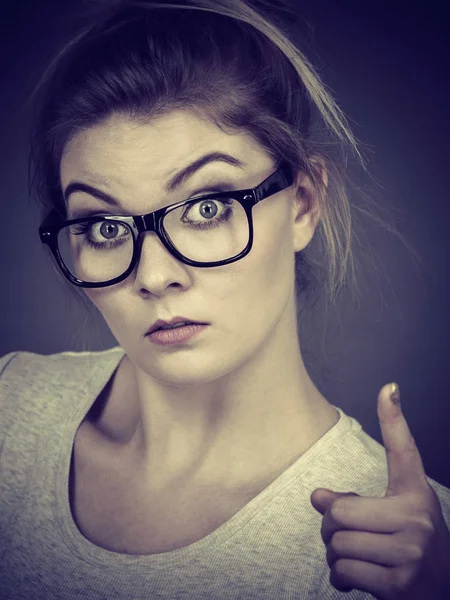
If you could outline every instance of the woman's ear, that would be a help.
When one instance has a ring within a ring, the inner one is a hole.
[[[316,183],[316,186],[306,171],[300,171],[297,176],[295,183],[295,189],[293,201],[293,222],[292,220],[294,248],[296,252],[302,250],[310,243],[320,219],[321,210],[320,212],[321,202],[325,197],[326,190],[328,183],[328,176],[324,159],[315,155],[309,160],[319,172],[322,183],[322,190]]]

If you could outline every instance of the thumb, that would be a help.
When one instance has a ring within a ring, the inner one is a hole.
[[[310,497],[311,504],[315,509],[323,515],[330,507],[335,500],[340,497],[349,496],[358,496],[358,494],[351,492],[341,493],[343,492],[335,492],[329,489],[325,488],[318,488],[313,491]]]

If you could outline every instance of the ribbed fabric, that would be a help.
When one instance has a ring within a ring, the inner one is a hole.
[[[69,505],[68,484],[71,455],[76,432],[84,417],[124,356],[124,350],[119,346],[98,352],[64,352],[47,356],[24,351],[10,353],[0,360],[0,599],[5,600],[139,600],[145,599],[228,600],[372,599],[373,595],[357,590],[343,594],[330,585],[326,551],[320,533],[322,517],[310,504],[310,494],[318,487],[376,497],[384,496],[387,484],[387,467],[384,447],[363,431],[361,425],[337,406],[341,419],[280,476],[225,523],[206,537],[181,549],[152,555],[126,555],[100,548],[86,539],[75,525]],[[428,478],[440,499],[446,523],[450,525],[450,489]]]

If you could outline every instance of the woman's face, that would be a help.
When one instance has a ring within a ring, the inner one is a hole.
[[[298,215],[303,211],[293,185],[259,203],[253,208],[254,238],[252,250],[245,258],[231,264],[210,268],[197,268],[182,263],[170,254],[154,233],[146,232],[139,264],[127,279],[118,284],[104,288],[83,290],[103,316],[115,338],[132,361],[151,376],[163,382],[187,385],[211,381],[239,367],[278,335],[276,330],[295,315],[294,253],[307,245],[312,237],[316,223]],[[63,190],[73,181],[84,182],[115,197],[121,205],[116,208],[84,192],[74,191],[68,198],[68,219],[76,209],[94,208],[106,214],[128,214],[141,215],[214,189],[216,184],[227,180],[231,189],[254,188],[277,169],[271,157],[245,134],[227,135],[210,122],[201,119],[193,113],[177,110],[149,124],[139,124],[118,116],[78,134],[66,149],[61,162],[61,178]],[[210,323],[209,327],[183,344],[163,346],[153,344],[146,333],[156,319],[168,320],[179,315],[195,321]],[[165,183],[194,159],[213,151],[227,152],[244,163],[244,169],[217,161],[205,165],[175,191],[168,194],[164,189]]]

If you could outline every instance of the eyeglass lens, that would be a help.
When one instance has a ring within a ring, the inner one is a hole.
[[[164,217],[163,226],[173,245],[185,258],[198,262],[214,262],[229,259],[241,253],[248,244],[249,236],[249,224],[245,210],[236,199],[223,197],[219,199],[210,198],[183,205],[168,212]],[[129,268],[132,259],[135,241],[133,231],[127,223],[114,220],[106,220],[94,222],[85,221],[63,227],[60,231],[57,240],[60,255],[66,267],[73,276],[86,283],[98,283],[105,282],[120,276]]]

